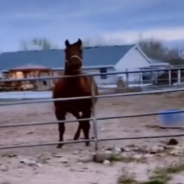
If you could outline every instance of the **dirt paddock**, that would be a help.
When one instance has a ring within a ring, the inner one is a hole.
[[[97,166],[93,163],[86,165],[88,169],[84,172],[80,171],[71,171],[71,167],[74,169],[76,168],[85,167],[76,164],[70,167],[65,167],[60,163],[51,165],[47,165],[43,167],[37,172],[28,167],[18,167],[15,158],[8,162],[1,159],[0,164],[5,162],[8,163],[9,170],[5,172],[0,171],[0,178],[3,178],[1,182],[8,182],[16,184],[35,184],[39,183],[50,184],[52,183],[57,184],[66,182],[70,184],[78,183],[82,184],[93,183],[103,183],[107,184],[116,183],[116,178],[121,165],[117,165],[116,169],[109,167],[108,168],[102,165]],[[167,108],[184,108],[184,93],[171,93],[169,94],[140,96],[116,98],[104,99],[99,99],[96,108],[97,117],[103,117],[121,115],[129,115],[133,114],[157,112],[160,110]],[[99,138],[131,137],[132,136],[145,136],[167,134],[182,133],[184,130],[168,129],[160,129],[153,126],[158,124],[159,120],[159,116],[151,116],[149,117],[129,118],[98,121],[98,126]],[[51,124],[53,125],[18,127],[4,128],[0,130],[0,146],[6,146],[14,144],[32,144],[58,141],[58,137],[57,124]],[[52,103],[44,103],[42,104],[14,105],[15,106],[2,106],[0,109],[0,125],[18,123],[26,123],[48,121],[56,121],[53,110],[53,106]],[[13,153],[26,156],[34,156],[45,153],[60,153],[72,160],[75,156],[74,152],[77,150],[83,150],[83,152],[94,151],[94,144],[92,143],[90,147],[85,147],[83,143],[76,144],[64,145],[63,149],[56,149],[56,146],[49,146],[29,148],[24,148],[4,150],[0,150],[0,154],[9,153]],[[159,141],[166,140],[166,138],[159,139],[131,140],[100,142],[99,144],[99,148],[116,146],[121,147],[125,145],[135,144],[137,145],[158,144]],[[72,139],[77,127],[78,123],[70,123],[66,125],[66,130],[64,138],[66,140]],[[91,123],[91,136],[93,136],[93,127]],[[74,118],[67,114],[67,119],[72,119]],[[183,142],[184,138],[178,138],[179,142]]]

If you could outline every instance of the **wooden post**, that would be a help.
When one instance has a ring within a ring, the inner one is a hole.
[[[142,91],[143,81],[143,72],[141,70],[140,75],[140,87]]]
[[[129,76],[128,69],[126,69],[126,85],[129,89]]]
[[[178,84],[181,84],[181,72],[180,68],[177,72],[178,76],[177,74],[177,77],[178,81],[177,79]]]
[[[169,85],[170,87],[172,83],[171,80],[172,80],[171,77],[171,70],[167,71],[170,73],[168,73],[169,77]]]
[[[53,79],[50,79],[50,88],[54,87],[53,86]],[[49,72],[49,76],[52,77],[53,77],[53,73],[51,69]]]

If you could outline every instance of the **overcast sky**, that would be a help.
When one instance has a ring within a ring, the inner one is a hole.
[[[92,40],[92,44],[102,42],[109,44],[134,43],[142,35],[143,38],[152,37],[168,41],[184,39],[184,0],[0,0],[0,51],[20,50],[20,44],[21,40],[29,40],[35,37],[45,37],[61,47],[63,47],[64,40],[68,38],[72,42],[79,38]]]

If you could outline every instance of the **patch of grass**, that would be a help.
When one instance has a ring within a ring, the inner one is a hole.
[[[157,168],[153,171],[153,175],[149,178],[150,181],[148,182],[156,182],[154,183],[160,182],[161,184],[164,183],[162,184],[167,184],[169,180],[171,180],[172,177],[171,177],[167,171],[167,169],[165,168]]]
[[[136,181],[134,177],[128,174],[125,174],[121,175],[118,179],[118,180],[117,184],[168,184],[169,178],[159,178],[160,176],[154,178],[150,178],[148,181],[144,182],[138,182],[137,179]]]
[[[118,178],[118,184],[168,184],[168,182],[172,179],[172,175],[177,173],[182,172],[184,171],[184,165],[182,161],[179,163],[172,164],[162,168],[156,168],[153,172],[152,176],[150,177],[148,181],[144,182],[140,182],[136,181],[134,177],[129,174],[125,172]]]
[[[134,176],[133,173],[129,173],[125,168],[122,168],[121,174],[118,179],[117,182],[117,184],[137,184],[137,181],[136,181]]]
[[[182,163],[183,164],[179,163],[174,163],[176,164],[172,164],[162,168],[156,168],[153,173],[153,175],[149,178],[151,183],[152,182],[154,181],[156,183],[161,182],[161,184],[163,183],[164,184],[168,184],[166,183],[172,179],[172,175],[176,173],[178,173],[184,171],[184,164]],[[147,184],[146,182],[145,184]]]
[[[155,174],[149,178],[150,180],[150,182],[160,182],[161,184],[164,183],[162,184],[167,184],[168,181],[172,179],[172,178],[169,174],[165,172],[160,172],[162,173]]]
[[[113,155],[109,155],[111,156],[107,159],[112,162],[112,161],[117,162],[119,161],[126,162],[126,163],[135,161],[136,159],[132,157],[124,157],[120,155],[112,154]]]
[[[126,175],[122,175],[118,178],[118,182],[116,183],[121,184],[137,184],[137,182],[132,176]]]
[[[157,180],[151,180],[146,182],[140,183],[137,184],[166,184],[168,183],[163,181]]]
[[[133,178],[123,177],[121,176],[118,181],[118,184],[137,184],[137,183]]]
[[[177,163],[169,165],[163,168],[157,168],[154,172],[156,175],[160,173],[175,174],[176,173],[183,172],[184,170],[184,166],[183,162],[179,162],[181,163]]]
[[[150,179],[149,181],[143,182],[139,182],[135,180],[133,176],[127,175],[122,175],[118,178],[118,182],[116,183],[121,184],[168,184],[168,181],[161,180],[160,178],[158,179],[154,178],[156,179]]]

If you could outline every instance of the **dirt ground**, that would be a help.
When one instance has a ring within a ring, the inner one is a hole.
[[[52,184],[50,183],[59,184],[63,183],[74,184],[78,183],[83,184],[94,183],[104,184],[112,184],[116,182],[119,172],[123,165],[119,163],[112,167],[93,163],[80,164],[74,163],[66,166],[62,163],[53,160],[50,164],[46,164],[42,167],[35,169],[18,164],[18,159],[12,158],[6,159],[2,157],[0,160],[0,165],[5,162],[9,170],[5,171],[0,170],[0,182],[8,182],[14,184]],[[157,112],[164,109],[171,108],[184,108],[184,93],[171,93],[169,94],[140,96],[104,99],[99,99],[96,108],[97,117],[104,117],[120,115],[129,115],[133,114]],[[130,118],[98,121],[99,138],[131,137],[134,136],[145,136],[167,134],[183,133],[183,130],[179,129],[160,129],[153,126],[158,125],[159,120],[159,116],[152,116],[148,117]],[[23,144],[32,144],[58,141],[58,137],[57,124],[51,124],[53,125],[18,127],[4,128],[0,129],[0,146],[9,146],[14,144],[18,145]],[[19,123],[30,123],[46,121],[56,121],[53,110],[53,106],[52,103],[44,103],[42,104],[14,105],[15,106],[2,106],[0,109],[0,125]],[[4,150],[0,150],[0,154],[9,153],[14,153],[25,157],[28,156],[37,156],[41,154],[59,153],[71,161],[75,161],[76,157],[75,151],[81,150],[81,154],[86,154],[94,151],[94,143],[92,143],[90,147],[85,147],[83,142],[78,144],[64,145],[63,149],[56,149],[56,146],[48,146],[29,148],[23,148]],[[99,144],[100,149],[104,147],[110,147],[114,146],[121,147],[132,144],[139,145],[157,144],[161,141],[167,140],[165,138],[160,139],[132,140],[101,142]],[[70,123],[66,125],[65,140],[71,140],[78,125],[77,123]],[[137,170],[140,171],[139,167],[146,171],[148,165],[136,165]],[[183,142],[184,138],[177,138],[181,144]],[[93,128],[91,123],[91,137],[93,137]],[[74,118],[67,114],[67,119],[72,119]],[[135,168],[135,165],[127,165],[125,166]]]

